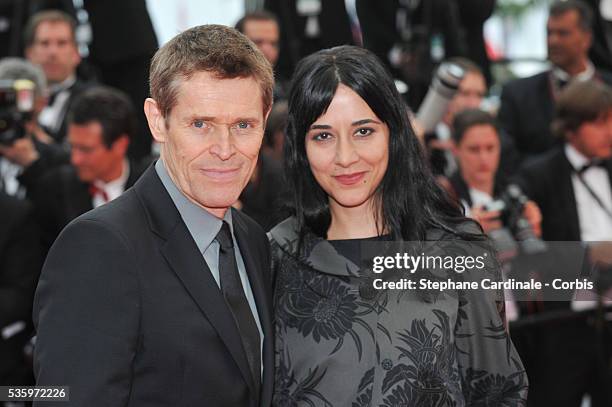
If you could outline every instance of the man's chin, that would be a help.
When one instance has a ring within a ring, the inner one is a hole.
[[[195,196],[196,204],[197,204],[210,212],[216,213],[223,212],[229,208],[237,202],[240,196],[234,192],[230,193],[229,192],[226,194],[220,194],[213,197],[209,196],[204,197],[200,196],[201,197]]]
[[[96,179],[90,174],[86,173],[82,173],[77,171],[78,178],[79,178],[81,182],[86,183],[90,183],[94,181]]]

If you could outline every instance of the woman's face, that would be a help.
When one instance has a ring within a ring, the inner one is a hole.
[[[469,185],[487,183],[493,182],[499,165],[500,157],[500,140],[496,129],[492,126],[488,124],[476,125],[466,130],[460,142],[455,149],[455,154],[459,162],[462,175]]]
[[[307,156],[312,173],[319,184],[328,195],[332,209],[336,207],[354,208],[370,204],[388,166],[389,144],[389,128],[375,114],[364,100],[347,86],[340,84],[327,111],[312,123],[306,134],[305,144]]]

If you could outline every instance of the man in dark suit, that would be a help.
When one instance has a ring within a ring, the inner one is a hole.
[[[551,6],[547,26],[548,57],[552,65],[551,69],[531,77],[515,80],[506,85],[502,91],[500,111],[498,117],[501,127],[514,139],[517,149],[521,155],[521,160],[525,160],[547,151],[557,144],[550,130],[550,124],[553,116],[555,100],[563,87],[571,80],[579,80],[596,79],[612,84],[612,75],[603,71],[596,71],[587,54],[592,43],[592,14],[586,5],[577,0],[557,1]]]
[[[280,25],[275,15],[266,11],[255,11],[247,14],[238,20],[235,26],[237,30],[246,36],[257,45],[274,69],[279,59],[280,41]],[[289,83],[288,79],[282,77],[275,71],[274,103],[276,103],[287,98]]]
[[[38,385],[70,385],[70,406],[270,406],[273,377],[273,359],[269,246],[264,232],[255,222],[231,207],[250,178],[256,162],[272,100],[273,76],[271,66],[253,43],[233,29],[215,24],[190,28],[165,44],[154,56],[150,72],[151,96],[144,105],[152,134],[161,145],[161,157],[130,190],[117,199],[76,219],[61,233],[46,259],[34,301],[34,317],[38,332],[34,361]]]
[[[548,241],[600,242],[612,240],[612,89],[602,83],[591,80],[569,84],[560,94],[553,123],[554,130],[565,142],[522,168],[519,180],[526,194],[537,203],[542,213],[542,237]],[[584,393],[590,393],[592,407],[612,406],[612,393],[609,385],[612,381],[610,350],[612,323],[597,320],[596,314],[587,312],[593,304],[582,299],[571,302],[550,301],[539,304],[542,311],[565,310],[565,317],[532,329],[534,349],[530,353],[536,356],[532,364],[534,370],[528,371],[530,382],[529,403],[534,406],[547,405],[579,407]],[[601,262],[595,255],[598,251],[591,247],[589,254],[591,263]],[[569,251],[583,244],[570,247],[562,242]],[[586,312],[582,314],[572,314],[570,310]],[[580,277],[575,274],[570,278]]]
[[[407,97],[409,106],[416,111],[424,98],[430,85],[435,66],[446,58],[466,55],[467,46],[465,40],[464,32],[460,19],[458,2],[454,0],[393,0],[389,1],[363,0],[356,0],[356,8],[362,32],[364,47],[375,53],[392,71],[395,76],[405,81],[409,87]]]
[[[117,197],[136,182],[150,161],[142,163],[127,159],[126,153],[131,140],[134,135],[136,119],[134,109],[128,97],[122,92],[112,88],[97,86],[86,90],[76,98],[68,115],[68,134],[67,139],[71,147],[70,156],[71,163],[53,169],[46,174],[25,184],[29,196],[35,205],[38,219],[43,231],[43,237],[48,249],[63,228],[72,220],[84,213]]]
[[[316,0],[312,1],[290,0],[264,0],[264,9],[274,13],[278,18],[280,29],[280,54],[276,72],[285,78],[290,78],[296,65],[300,59],[318,50],[340,45],[354,44],[350,20],[344,0]]]
[[[58,10],[46,10],[35,14],[29,19],[24,32],[26,58],[35,65],[40,65],[45,74],[49,88],[49,97],[48,104],[39,115],[39,122],[57,142],[62,142],[66,135],[66,115],[75,97],[89,85],[77,78],[76,70],[81,60],[75,37],[76,22],[70,15]]]

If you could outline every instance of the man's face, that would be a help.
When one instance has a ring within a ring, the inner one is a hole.
[[[459,162],[462,175],[468,184],[473,183],[485,183],[493,181],[499,164],[500,156],[500,141],[496,130],[493,126],[486,124],[472,126],[466,131],[455,149],[455,154]]]
[[[569,135],[568,141],[580,152],[589,159],[597,158],[606,159],[612,157],[612,111],[611,111],[594,121],[583,123],[574,133]]]
[[[122,171],[123,162],[127,149],[128,143],[127,136],[122,136],[112,144],[110,148],[104,144],[102,133],[103,129],[99,122],[91,122],[83,125],[77,124],[70,124],[68,130],[68,140],[71,147],[71,163],[76,169],[80,180],[84,182],[92,182],[97,180],[108,182],[113,180],[119,177]]]
[[[249,180],[257,162],[268,112],[264,114],[261,90],[257,81],[253,78],[218,79],[212,72],[198,72],[180,84],[176,105],[172,109],[167,118],[162,117],[155,101],[147,98],[145,110],[154,138],[161,144],[161,156],[173,181],[186,197],[221,219],[227,208],[234,204]]]
[[[479,72],[467,72],[467,73],[459,85],[459,89],[449,104],[444,121],[448,124],[452,123],[452,121],[457,113],[467,109],[472,109],[479,108],[486,93],[487,89],[484,77]]]
[[[275,65],[278,59],[279,51],[279,28],[277,22],[270,20],[247,20],[243,27],[244,35],[254,42],[273,67]]]
[[[547,25],[547,35],[548,57],[551,62],[562,69],[567,70],[574,65],[585,61],[591,44],[591,34],[580,27],[579,22],[579,15],[577,11],[572,10],[557,16],[550,16]]]
[[[26,57],[33,63],[41,66],[44,71],[48,81],[51,83],[58,83],[63,81],[71,75],[75,73],[76,68],[80,62],[80,57],[69,24],[62,22],[54,22],[46,21],[40,23],[37,27],[33,44],[26,51]]]

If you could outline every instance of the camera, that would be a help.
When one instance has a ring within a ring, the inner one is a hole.
[[[521,251],[526,254],[538,254],[546,251],[547,247],[546,243],[536,236],[534,231],[530,224],[523,214],[524,206],[528,199],[519,186],[515,184],[509,184],[501,195],[499,199],[484,207],[486,211],[501,211],[500,219],[505,227],[497,233],[490,233],[490,236],[493,240],[498,248],[503,248],[515,246],[516,241]],[[510,238],[512,242],[508,241]]]
[[[0,80],[0,145],[12,145],[16,140],[25,136],[26,134],[25,124],[31,119],[34,107],[35,93],[35,83],[26,79],[18,79],[16,80]]]
[[[417,119],[427,133],[432,132],[437,124],[442,121],[450,102],[453,98],[458,90],[460,84],[466,73],[464,69],[456,63],[450,62],[444,62],[438,68],[429,88],[429,90],[417,113]]]

